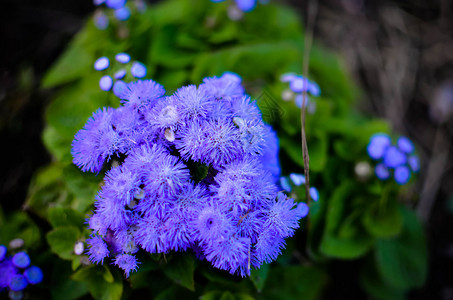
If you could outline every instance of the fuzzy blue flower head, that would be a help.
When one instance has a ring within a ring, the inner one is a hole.
[[[274,261],[284,247],[284,239],[293,235],[300,219],[308,214],[308,205],[296,203],[279,192],[280,169],[278,159],[278,139],[271,127],[263,122],[257,104],[245,94],[241,78],[236,74],[228,72],[219,77],[205,78],[200,86],[191,85],[179,88],[173,95],[165,95],[164,87],[151,80],[140,80],[130,83],[115,92],[122,105],[118,108],[103,108],[95,112],[84,127],[75,136],[72,146],[73,162],[84,171],[98,172],[107,167],[104,184],[96,197],[94,214],[87,221],[94,235],[87,241],[89,258],[94,263],[101,263],[108,258],[128,275],[137,269],[139,263],[133,254],[139,249],[152,253],[164,253],[193,249],[198,255],[207,259],[213,266],[241,276],[250,275],[250,266],[257,268],[263,263]],[[119,166],[108,166],[112,156],[119,162]],[[135,76],[142,76],[137,68],[131,73]]]

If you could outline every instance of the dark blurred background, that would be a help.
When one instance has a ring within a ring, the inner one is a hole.
[[[410,294],[410,299],[453,299],[453,229],[453,152],[451,144],[453,131],[453,5],[451,0],[372,1],[358,0],[331,0],[317,2],[318,7],[314,30],[314,41],[340,53],[344,59],[344,64],[362,90],[358,109],[366,115],[386,118],[391,124],[394,131],[408,136],[417,144],[422,163],[422,171],[415,189],[418,193],[417,213],[425,222],[430,252],[430,266],[428,280],[424,287]],[[41,142],[41,132],[43,128],[43,112],[49,100],[49,91],[39,90],[39,83],[45,71],[56,59],[93,10],[94,6],[90,0],[65,1],[57,0],[3,0],[0,12],[0,134],[2,159],[0,177],[0,199],[2,208],[7,211],[19,208],[25,199],[30,178],[35,170],[49,162],[50,158]],[[346,299],[365,297],[358,289],[358,285],[345,275],[354,273],[354,270],[344,270],[342,263],[333,264],[332,275],[334,284],[325,298]],[[305,20],[308,10],[308,1],[294,0],[286,2],[298,10]]]

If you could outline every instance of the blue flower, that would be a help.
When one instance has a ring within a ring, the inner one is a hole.
[[[400,151],[397,147],[391,146],[390,146],[385,153],[383,159],[383,161],[386,166],[390,168],[395,168],[406,163],[407,159],[404,153]]]
[[[300,218],[299,213],[297,209],[295,209],[296,204],[293,199],[287,199],[286,195],[282,193],[278,193],[276,201],[272,204],[269,210],[264,217],[265,221],[263,226],[272,230],[276,232],[280,236],[284,238],[292,236],[294,234],[294,230],[298,228],[299,226],[298,222]]]
[[[9,284],[9,288],[13,291],[21,291],[21,290],[25,289],[28,284],[28,282],[26,278],[21,274],[14,274],[10,279]]]
[[[104,258],[105,258],[109,256],[109,251],[107,245],[100,236],[94,236],[93,237],[86,240],[87,243],[89,248],[87,252],[89,256],[90,261],[97,264],[101,263],[102,265]]]
[[[5,258],[7,251],[7,250],[6,246],[2,245],[0,245],[0,261],[1,261]]]
[[[135,271],[138,267],[138,263],[136,258],[134,255],[126,254],[122,254],[115,257],[114,264],[123,269],[125,274],[126,278],[129,277],[131,271]]]
[[[29,283],[32,284],[36,284],[40,283],[43,279],[43,274],[40,268],[36,266],[31,266],[24,271],[24,275]]]
[[[411,175],[409,168],[406,166],[400,166],[395,169],[394,176],[395,180],[398,184],[402,185],[406,184],[409,181],[410,177],[410,173]]]
[[[123,94],[119,96],[122,104],[131,106],[135,108],[139,108],[146,105],[151,105],[159,98],[165,94],[165,90],[161,85],[157,83],[152,80],[141,80],[129,83]]]
[[[108,58],[104,56],[97,59],[94,64],[94,68],[98,71],[101,71],[107,69],[109,66],[109,60]]]
[[[407,137],[401,136],[397,141],[398,148],[402,151],[408,154],[411,154],[414,150],[414,146],[412,142]]]
[[[373,159],[379,159],[383,157],[388,147],[390,146],[391,142],[390,138],[387,134],[381,133],[377,133],[379,134],[374,134],[370,139],[367,149],[369,156]]]
[[[28,267],[30,263],[30,259],[27,253],[23,252],[17,252],[12,258],[12,262],[16,267],[20,268],[24,268]]]
[[[386,165],[382,163],[379,163],[375,168],[375,173],[378,178],[382,180],[388,179],[390,177],[390,173]]]
[[[104,91],[109,91],[112,87],[113,83],[113,79],[108,75],[105,75],[100,79],[99,84],[100,89]]]
[[[106,6],[113,9],[117,9],[122,7],[125,6],[127,0],[106,0],[105,2]]]
[[[131,15],[131,13],[130,9],[126,6],[125,6],[118,9],[116,9],[114,13],[116,18],[121,21],[125,21],[129,19]]]
[[[235,0],[237,5],[239,9],[245,12],[249,12],[253,10],[256,6],[256,4],[257,0]]]
[[[139,62],[134,62],[130,70],[132,75],[137,78],[141,78],[145,77],[147,73],[147,69],[146,66]]]
[[[130,55],[126,53],[123,52],[121,53],[116,54],[115,59],[119,62],[123,64],[124,64],[128,63],[131,59]]]

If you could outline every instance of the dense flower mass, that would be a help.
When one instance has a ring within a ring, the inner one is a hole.
[[[282,99],[286,101],[294,100],[297,107],[302,108],[303,102],[304,93],[310,94],[312,96],[317,97],[321,95],[321,91],[317,83],[309,80],[301,75],[299,75],[292,73],[285,73],[280,77],[281,82],[288,83],[290,87],[282,93]],[[316,112],[316,104],[311,98],[307,96],[305,106],[307,107],[307,111],[312,114]]]
[[[108,166],[108,162],[115,160],[118,166],[107,169],[103,187],[96,196],[95,210],[88,220],[89,227],[94,233],[88,241],[88,253],[92,262],[101,263],[108,257],[128,275],[140,266],[134,255],[140,248],[151,253],[164,253],[192,249],[215,267],[243,276],[249,275],[251,267],[259,268],[262,263],[274,261],[286,244],[284,239],[293,235],[300,219],[306,215],[308,208],[305,203],[296,203],[279,191],[280,168],[278,161],[278,139],[272,128],[263,122],[258,106],[245,93],[238,75],[228,72],[219,77],[205,78],[200,86],[183,86],[170,96],[165,96],[165,88],[151,80],[141,80],[129,83],[119,96],[123,105],[116,109],[104,108],[97,110],[75,137],[72,146],[73,162],[84,171],[99,172]]]
[[[6,246],[0,244],[0,293],[4,290],[8,290],[11,299],[22,299],[23,295],[23,290],[30,284],[34,285],[40,283],[43,279],[43,274],[40,268],[36,266],[30,266],[31,261],[27,253],[22,251],[16,253],[12,256],[7,256],[7,250]]]
[[[420,168],[419,163],[419,159],[415,153],[415,148],[412,142],[406,137],[402,136],[398,138],[396,145],[392,145],[392,141],[389,135],[382,133],[377,133],[372,136],[368,145],[367,148],[368,155],[373,159],[379,161],[375,168],[375,173],[378,178],[382,180],[385,180],[391,177],[393,170],[393,176],[396,182],[401,185],[406,184],[409,180],[411,176],[411,172],[418,172]]]

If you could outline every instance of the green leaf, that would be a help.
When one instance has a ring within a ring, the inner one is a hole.
[[[26,208],[31,210],[43,218],[47,218],[47,215],[49,206],[59,203],[66,203],[70,202],[71,198],[65,186],[62,174],[62,168],[57,162],[40,169],[34,174],[29,187],[27,199],[25,205]]]
[[[378,240],[375,253],[375,257],[378,271],[383,279],[394,287],[402,289],[408,289],[416,287],[421,287],[425,281],[427,273],[427,248],[424,231],[415,214],[407,208],[401,206],[400,209],[401,216],[403,217],[403,231],[399,236],[389,239],[382,239]]]
[[[49,88],[69,82],[81,77],[88,73],[94,64],[95,58],[94,53],[88,50],[85,44],[87,42],[89,33],[87,30],[82,30],[73,40],[68,46],[66,50],[63,54],[45,75],[42,82],[42,86],[45,88]]]
[[[12,240],[16,238],[20,238],[24,240],[26,247],[34,247],[39,245],[41,236],[39,227],[31,220],[25,212],[21,211],[17,211],[9,213],[5,216],[3,213],[0,205],[0,244],[7,245]]]
[[[91,265],[91,266],[83,268],[78,271],[71,276],[72,280],[84,282],[86,283],[91,294],[95,299],[110,300],[120,300],[123,291],[122,276],[119,270],[115,270],[112,276],[108,267],[102,266],[97,266]]]
[[[354,182],[350,181],[344,181],[334,192],[328,204],[326,216],[326,225],[320,246],[320,250],[326,255],[331,257],[335,257],[343,259],[352,259],[363,255],[372,247],[374,240],[370,237],[362,232],[358,221],[362,211],[356,209],[351,211],[347,209],[346,204],[351,202],[351,195],[356,188]]]
[[[398,235],[402,228],[402,219],[396,201],[391,201],[390,198],[386,206],[382,206],[379,202],[375,202],[369,205],[362,217],[362,222],[366,230],[372,235],[378,238],[386,238]]]
[[[194,259],[192,255],[188,253],[176,253],[168,262],[163,268],[164,273],[171,279],[180,285],[192,291],[195,289],[194,284],[194,278],[193,278],[195,267]]]
[[[251,271],[250,280],[252,281],[258,292],[262,291],[264,287],[269,273],[269,268],[270,270],[269,264],[264,264],[258,269],[252,269]]]
[[[72,140],[76,132],[84,126],[90,116],[99,108],[111,105],[109,100],[110,94],[100,90],[98,86],[99,74],[87,74],[83,81],[80,81],[65,88],[60,91],[50,105],[46,108],[46,121],[57,131],[60,136],[66,140]]]
[[[78,211],[83,213],[86,212],[87,208],[93,206],[95,197],[100,188],[100,184],[103,178],[102,176],[97,176],[94,174],[80,171],[75,165],[71,164],[64,167],[63,172],[63,176],[67,185],[69,191],[74,194],[75,198],[76,198],[72,204],[72,207]]]
[[[57,300],[67,300],[78,299],[84,295],[88,293],[88,288],[86,282],[80,282],[72,280],[69,278],[72,272],[70,265],[68,261],[58,261],[58,263],[52,264],[52,271],[49,275],[50,279],[50,283],[52,287],[50,290],[51,291],[52,299]]]
[[[54,227],[69,226],[73,226],[78,228],[82,231],[85,227],[85,219],[84,215],[76,211],[69,208],[57,207],[50,207],[49,210],[49,220],[52,226]]]
[[[54,127],[47,125],[43,131],[42,138],[44,144],[51,154],[56,157],[58,161],[64,161],[71,162],[72,160],[71,152],[71,147],[72,137],[68,138],[60,134]]]
[[[47,233],[46,237],[52,252],[56,254],[63,259],[71,260],[74,256],[73,252],[74,246],[76,242],[81,236],[81,232],[77,227],[71,226],[62,226],[64,227],[59,227]]]
[[[281,266],[270,270],[266,285],[260,295],[259,299],[272,299],[289,300],[298,299],[311,300],[318,299],[327,281],[327,275],[320,269],[308,266]]]
[[[223,292],[223,293],[219,299],[220,300],[236,300],[236,299],[232,293],[228,291],[227,291]]]
[[[405,299],[405,291],[401,289],[396,288],[384,281],[382,279],[377,271],[373,261],[371,260],[367,260],[362,269],[360,273],[360,283],[364,290],[371,295],[374,299],[383,300],[401,300]]]

